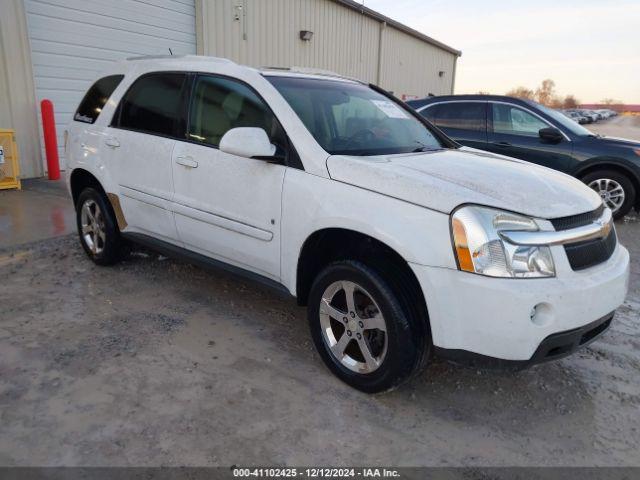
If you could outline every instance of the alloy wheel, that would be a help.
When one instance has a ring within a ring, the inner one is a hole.
[[[322,296],[319,311],[323,340],[336,360],[342,365],[352,371],[362,374],[372,373],[382,365],[387,352],[388,339],[386,322],[379,307],[371,295],[362,287],[352,281],[338,281],[329,285],[325,290]]]
[[[97,203],[91,199],[87,199],[83,204],[81,210],[81,230],[83,240],[93,255],[98,255],[104,251],[106,239],[105,226],[103,213]]]
[[[587,185],[598,193],[607,207],[609,207],[612,211],[614,213],[621,208],[625,201],[626,195],[623,187],[615,180],[604,178],[594,180]]]

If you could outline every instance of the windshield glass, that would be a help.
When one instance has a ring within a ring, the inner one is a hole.
[[[566,116],[559,112],[543,105],[542,104],[534,103],[535,106],[551,117],[558,123],[575,135],[584,136],[593,136],[593,133],[576,122],[576,121],[566,117]]]
[[[419,121],[400,105],[362,84],[337,80],[276,76],[266,76],[290,105],[318,143],[330,154],[371,155],[402,153],[439,149],[443,147],[436,137]]]

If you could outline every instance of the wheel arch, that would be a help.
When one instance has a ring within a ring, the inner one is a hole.
[[[120,203],[119,197],[115,194],[107,192],[98,178],[89,171],[81,168],[76,168],[71,172],[69,183],[72,197],[75,209],[79,197],[81,193],[85,188],[90,187],[95,189],[103,194],[111,211],[110,213],[115,217],[118,227],[122,232],[128,225],[124,215],[122,207]]]
[[[633,184],[636,194],[635,205],[637,209],[640,205],[640,173],[628,162],[623,159],[611,158],[596,158],[587,161],[587,162],[574,172],[574,175],[580,179],[590,173],[600,170],[614,170],[629,177],[629,178]]]
[[[77,204],[78,197],[85,188],[90,187],[94,188],[102,193],[106,196],[106,192],[99,180],[89,171],[81,168],[75,168],[70,175],[70,188],[74,206]]]
[[[342,260],[358,260],[368,265],[386,278],[391,278],[390,287],[399,298],[405,307],[409,309],[425,321],[426,329],[430,333],[426,300],[419,282],[407,261],[394,249],[383,242],[367,234],[344,228],[324,228],[311,233],[302,245],[298,259],[296,274],[296,296],[299,305],[306,305],[311,287],[318,273],[327,265],[332,262]]]

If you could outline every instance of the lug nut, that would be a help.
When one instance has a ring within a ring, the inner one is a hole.
[[[359,322],[359,327],[362,328],[364,327],[364,325],[362,321]]]
[[[358,339],[361,339],[362,337],[360,333],[358,333],[357,336]]]
[[[343,320],[345,323],[348,323],[348,318],[346,317],[344,317]]]
[[[353,318],[355,318],[355,312],[351,311],[353,312],[350,312],[350,316]]]
[[[348,336],[352,336],[352,334],[351,330],[347,330],[347,334]]]

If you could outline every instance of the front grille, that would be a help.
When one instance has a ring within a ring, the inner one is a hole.
[[[573,270],[582,270],[597,265],[606,261],[612,256],[616,247],[617,241],[615,230],[613,227],[607,237],[572,244],[568,244],[564,246],[570,265]]]
[[[601,217],[604,211],[604,204],[601,204],[596,210],[576,215],[552,219],[550,221],[553,225],[556,231],[566,230],[576,228],[590,224]]]

